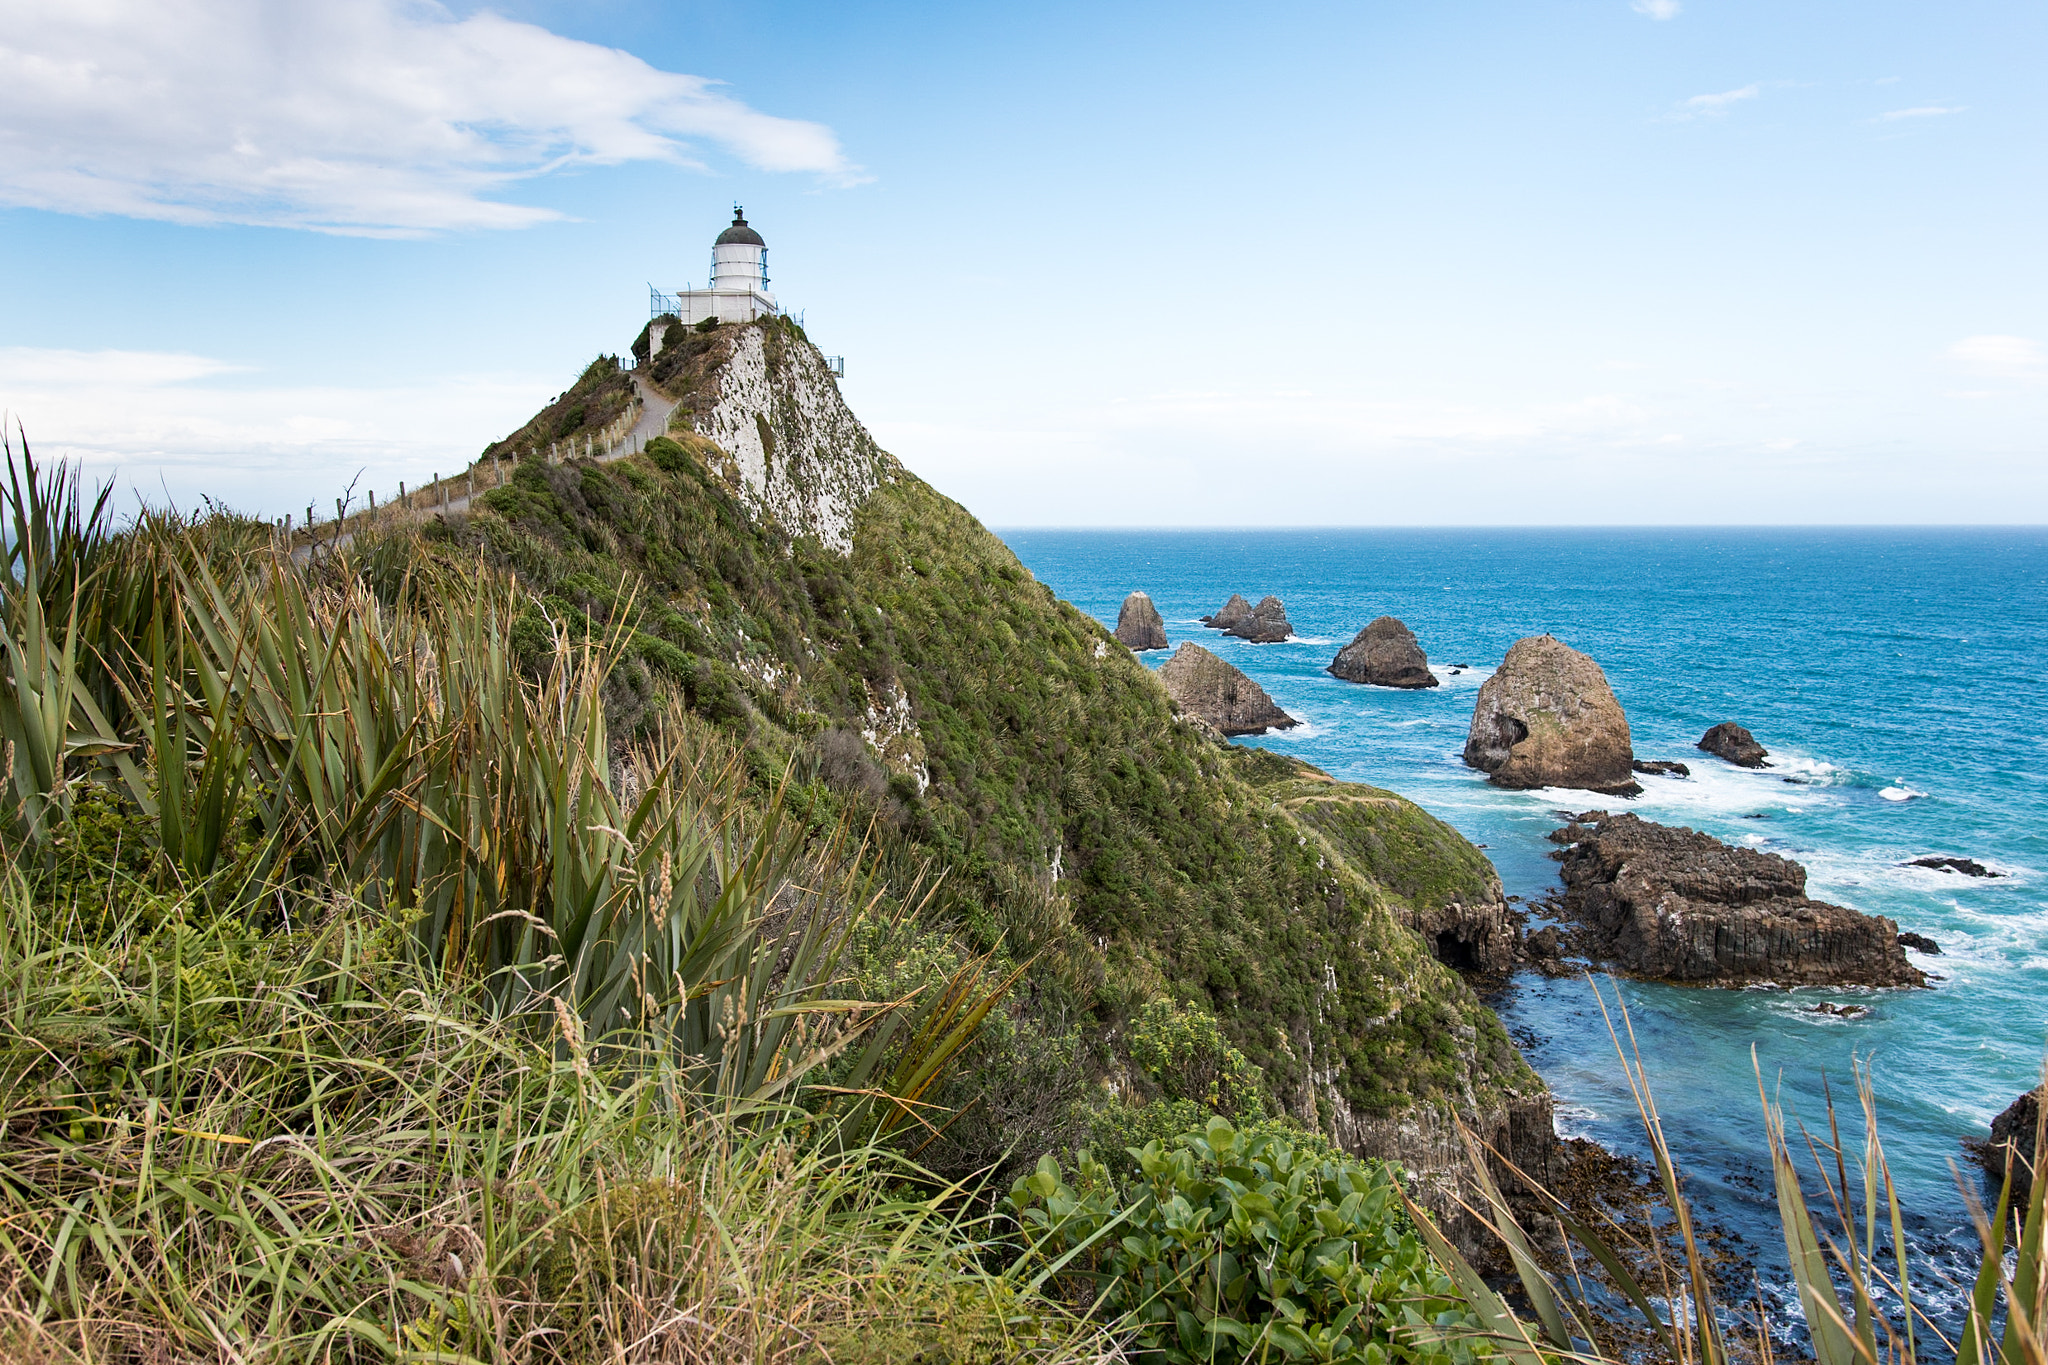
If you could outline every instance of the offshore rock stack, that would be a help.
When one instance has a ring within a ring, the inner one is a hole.
[[[1733,722],[1724,722],[1714,726],[1706,732],[1696,746],[1699,750],[1715,755],[1735,765],[1750,768],[1762,768],[1771,766],[1767,761],[1768,751],[1747,728]]]
[[[1635,816],[1590,812],[1550,835],[1568,846],[1562,854],[1563,910],[1583,928],[1581,943],[1588,955],[1635,975],[1694,984],[1736,986],[1767,982],[1784,985],[1924,986],[1926,976],[1908,962],[1894,921],[1805,897],[1806,870],[1785,857],[1730,846],[1690,828],[1658,825]]]
[[[1426,655],[1413,632],[1400,619],[1384,615],[1368,624],[1336,656],[1326,671],[1347,681],[1394,688],[1417,689],[1439,686],[1439,680],[1430,672]]]
[[[1272,729],[1288,729],[1300,723],[1279,708],[1257,683],[1232,665],[1192,642],[1184,642],[1174,656],[1158,670],[1157,676],[1179,708],[1213,726],[1225,736],[1260,734]]]
[[[1268,594],[1249,613],[1226,628],[1225,633],[1256,643],[1275,643],[1284,641],[1292,635],[1292,627],[1287,618],[1282,600],[1275,596]]]
[[[1240,594],[1233,593],[1222,608],[1212,615],[1200,618],[1203,624],[1211,628],[1226,631],[1249,617],[1252,611],[1251,603]]]
[[[1286,640],[1293,633],[1280,598],[1267,594],[1254,608],[1242,595],[1234,593],[1217,613],[1200,618],[1203,624],[1254,643],[1274,643]]]
[[[1524,638],[1511,647],[1499,670],[1481,686],[1463,755],[1465,764],[1488,773],[1491,784],[1505,788],[1574,787],[1612,795],[1635,796],[1642,790],[1632,777],[1633,752],[1627,719],[1600,669],[1591,658],[1547,635]]]
[[[1147,594],[1141,591],[1133,591],[1122,604],[1114,634],[1118,640],[1134,651],[1148,651],[1167,647],[1168,641],[1162,617]]]

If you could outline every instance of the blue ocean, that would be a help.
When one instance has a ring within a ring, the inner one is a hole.
[[[1747,1239],[1769,1297],[1781,1297],[1783,1257],[1759,1119],[1758,1070],[1791,1119],[1826,1137],[1826,1092],[1834,1094],[1848,1144],[1862,1131],[1853,1074],[1863,1064],[1874,1076],[1880,1126],[1918,1248],[1939,1264],[1969,1266],[1975,1240],[1957,1180],[1981,1181],[1960,1145],[2041,1075],[2048,1006],[2048,532],[2041,529],[1258,530],[1253,532],[1010,530],[1003,538],[1039,579],[1109,625],[1128,591],[1151,594],[1175,644],[1191,638],[1245,670],[1304,725],[1249,741],[1304,758],[1339,778],[1385,786],[1412,798],[1487,850],[1510,893],[1535,902],[1558,886],[1546,836],[1564,811],[1620,807],[1792,858],[1809,869],[1809,895],[1885,916],[1938,942],[1941,953],[1913,958],[1937,979],[1928,991],[1711,990],[1604,982],[1627,1005],[1670,1141],[1700,1211]],[[1638,758],[1687,762],[1691,779],[1646,777],[1635,801],[1566,790],[1502,792],[1459,761],[1477,689],[1516,639],[1547,631],[1597,659],[1626,710]],[[1560,1129],[1634,1155],[1647,1150],[1609,1033],[1587,982],[1522,973],[1495,1005],[1557,1097]],[[1322,671],[1357,630],[1382,613],[1414,629],[1443,685],[1415,693],[1348,684]],[[1282,597],[1297,638],[1254,646],[1200,626],[1234,592]],[[1772,768],[1741,770],[1694,749],[1708,727],[1732,719],[1771,749]],[[1903,865],[1931,854],[1973,858],[2002,876],[1982,879]],[[1869,1006],[1860,1019],[1816,1012],[1823,1001]]]

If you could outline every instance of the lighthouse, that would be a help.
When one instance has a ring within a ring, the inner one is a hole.
[[[712,317],[721,322],[747,322],[779,312],[775,298],[768,290],[765,241],[745,219],[743,209],[736,205],[733,220],[714,241],[710,285],[707,289],[684,291],[672,296],[656,296],[656,310],[673,311],[681,323],[690,326]],[[660,306],[673,300],[673,308],[662,310]]]

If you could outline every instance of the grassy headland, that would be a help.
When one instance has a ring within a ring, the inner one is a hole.
[[[1313,1339],[1333,1358],[1470,1352],[1396,1327],[1457,1308],[1360,1152],[1443,1173],[1454,1113],[1492,1134],[1544,1094],[1487,1009],[1402,926],[1401,914],[1484,883],[1485,860],[1413,805],[1206,734],[1101,627],[1051,594],[972,518],[872,446],[798,331],[781,322],[689,334],[647,369],[682,404],[672,436],[618,462],[553,464],[540,449],[462,515],[362,524],[342,551],[296,558],[259,522],[150,516],[119,532],[70,485],[29,472],[8,488],[5,868],[4,1315],[15,1355],[55,1358],[984,1358],[1105,1356],[1141,1312],[1161,1352]],[[1380,1267],[1308,1311],[1273,1264],[1220,1299],[1163,1253],[1112,1271],[1145,1283],[1114,1319],[1023,1215],[1065,1186],[992,1198],[1012,1177],[1091,1144],[1110,1164],[1077,1164],[1108,1227],[1140,1224],[1178,1197],[1215,1205],[1208,1237],[1287,1245],[1321,1198],[1354,1233],[1295,1249]],[[602,359],[533,428],[564,449],[624,411],[623,375]],[[1238,1125],[1141,1158],[1220,1113]],[[1326,800],[1364,802],[1340,821],[1300,813]]]

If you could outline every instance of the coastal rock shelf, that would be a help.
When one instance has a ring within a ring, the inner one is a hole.
[[[1227,736],[1259,734],[1269,730],[1291,728],[1299,723],[1276,705],[1262,687],[1237,668],[1193,642],[1186,642],[1155,674],[1176,704],[1184,711],[1201,719]]]
[[[1426,655],[1413,632],[1400,620],[1391,616],[1382,616],[1369,623],[1338,653],[1326,671],[1347,681],[1394,688],[1419,689],[1439,686],[1439,680],[1430,672]]]
[[[1632,777],[1633,754],[1628,721],[1597,663],[1550,635],[1524,638],[1511,647],[1501,666],[1480,688],[1463,756],[1465,764],[1488,773],[1492,785],[1514,789],[1573,787],[1611,795],[1635,796],[1642,790]]]
[[[1580,925],[1579,942],[1586,954],[1631,974],[1692,984],[1726,986],[1772,983],[1780,985],[1923,986],[1927,978],[1907,961],[1894,921],[1806,897],[1806,869],[1780,856],[1727,845],[1705,833],[1602,812],[1583,814],[1550,836],[1567,847],[1562,853],[1563,915]]]
[[[1980,878],[1998,878],[2007,875],[1988,868],[1974,859],[1950,856],[1931,856],[1911,860],[1902,865]]]

